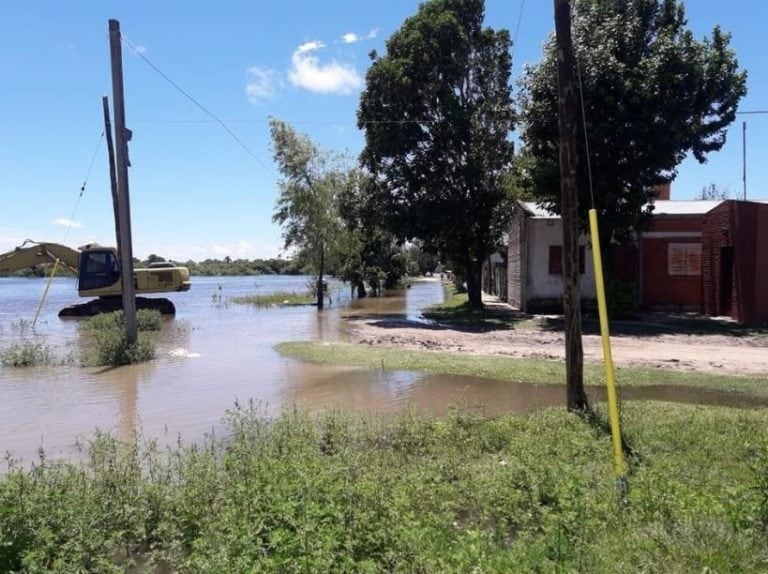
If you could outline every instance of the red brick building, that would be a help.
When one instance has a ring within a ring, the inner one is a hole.
[[[741,322],[754,323],[768,323],[768,203],[744,201],[724,201],[706,214],[703,220],[702,249],[702,287],[703,311],[710,315],[728,315]]]
[[[614,278],[636,284],[640,307],[699,312],[717,316],[728,316],[745,323],[768,323],[768,201],[671,201],[668,188],[662,190],[654,204],[653,217],[647,229],[639,235],[634,246],[613,246]],[[508,250],[508,302],[524,310],[536,309],[542,294],[554,301],[562,295],[562,284],[558,276],[552,276],[551,259],[561,241],[560,218],[532,203],[522,203],[510,226]],[[589,268],[582,280],[584,297],[595,296]]]

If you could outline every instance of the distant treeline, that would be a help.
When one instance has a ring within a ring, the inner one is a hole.
[[[222,260],[216,259],[209,259],[199,262],[191,261],[174,263],[189,268],[191,275],[204,276],[239,276],[262,275],[298,275],[306,273],[302,265],[292,260],[278,258],[268,259],[256,259],[252,260],[242,259],[233,260],[228,257]],[[45,264],[7,274],[0,274],[0,277],[42,277],[50,275],[51,265]],[[150,263],[167,261],[163,258],[153,254],[145,260],[134,259],[134,267],[147,267]],[[72,276],[69,272],[61,265],[57,271],[57,276]]]
[[[279,258],[250,260],[246,259],[232,259],[226,256],[223,260],[217,259],[208,259],[198,262],[194,261],[178,262],[177,263],[188,268],[191,275],[204,276],[238,276],[261,275],[297,275],[305,273],[303,267],[298,263],[292,260]],[[136,265],[145,267],[152,263],[165,261],[165,259],[156,255],[150,255],[145,261],[137,261]]]

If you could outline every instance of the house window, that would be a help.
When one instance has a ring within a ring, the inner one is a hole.
[[[563,264],[562,253],[562,246],[558,245],[549,245],[549,260],[548,262],[550,275],[562,275],[562,268]],[[585,246],[579,246],[579,274],[585,274]]]
[[[668,276],[701,276],[701,243],[668,243]]]

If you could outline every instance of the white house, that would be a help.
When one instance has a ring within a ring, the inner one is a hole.
[[[539,206],[534,202],[519,202],[519,209],[515,210],[509,229],[507,272],[507,301],[514,307],[526,312],[541,312],[561,306],[563,289],[562,284],[562,226],[560,217]],[[581,289],[583,298],[595,299],[595,284],[591,253],[586,235],[579,238],[580,252]]]

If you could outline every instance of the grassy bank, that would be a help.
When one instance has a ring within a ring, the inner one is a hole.
[[[89,446],[87,467],[41,460],[31,471],[13,467],[0,480],[0,571],[123,572],[133,563],[148,571],[217,572],[704,572],[755,572],[768,568],[765,526],[768,522],[768,412],[636,403],[625,407],[625,428],[638,456],[633,459],[628,506],[618,509],[608,437],[578,417],[559,410],[485,420],[460,412],[438,419],[408,411],[388,421],[329,412],[314,418],[295,410],[271,421],[252,409],[237,409],[227,416],[229,440],[163,452],[154,447],[138,448],[101,435]]]
[[[238,296],[229,298],[228,301],[237,304],[249,305],[259,307],[291,306],[310,305],[316,302],[315,297],[308,293],[282,292],[277,292],[268,294],[258,295]]]
[[[298,359],[376,369],[418,371],[473,376],[526,383],[551,384],[564,381],[564,362],[531,358],[514,358],[499,356],[487,356],[427,351],[404,350],[395,348],[339,343],[303,342],[284,342],[275,347],[281,354]],[[683,385],[718,390],[749,393],[761,397],[768,397],[768,382],[765,377],[733,376],[669,370],[618,367],[616,371],[621,385],[637,386],[660,385]],[[584,364],[585,383],[589,385],[604,385],[602,364]]]

